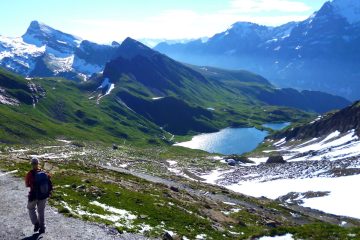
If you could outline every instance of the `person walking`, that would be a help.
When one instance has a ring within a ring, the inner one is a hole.
[[[33,157],[31,161],[32,169],[26,174],[25,181],[26,187],[30,187],[30,191],[28,197],[28,202],[27,206],[31,222],[34,226],[34,232],[39,231],[40,234],[45,233],[45,208],[47,199],[51,194],[52,189],[53,191],[52,183],[50,179],[50,175],[49,175],[39,168],[39,159]],[[37,208],[37,214],[35,213]]]

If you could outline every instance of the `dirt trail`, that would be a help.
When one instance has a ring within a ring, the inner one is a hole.
[[[53,208],[49,206],[46,207],[46,218],[47,232],[39,236],[38,234],[33,235],[33,228],[28,215],[26,206],[27,202],[27,191],[22,180],[14,177],[9,173],[0,172],[0,240],[13,240],[20,239],[29,240],[33,239],[52,240],[67,239],[65,240],[86,239],[93,240],[97,239],[101,240],[120,239],[130,240],[145,239],[143,236],[131,234],[125,234],[119,235],[116,230],[108,228],[104,226],[82,221],[78,219],[70,218],[66,217],[59,213]]]

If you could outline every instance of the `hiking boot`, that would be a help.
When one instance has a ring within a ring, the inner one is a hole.
[[[34,232],[35,232],[39,231],[40,228],[39,223],[38,223],[34,225]]]
[[[45,233],[45,228],[40,228],[39,233],[41,234]]]

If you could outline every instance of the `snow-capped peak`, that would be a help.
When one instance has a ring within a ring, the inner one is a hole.
[[[30,30],[35,31],[40,31],[45,33],[50,34],[54,31],[55,31],[54,29],[50,27],[45,24],[38,21],[32,21],[29,26],[28,31]]]
[[[358,0],[332,0],[331,3],[336,13],[337,13],[343,17],[351,24],[355,23],[360,22],[360,1]]]
[[[267,32],[270,28],[268,27],[259,25],[255,23],[247,22],[236,22],[223,34],[228,35],[231,33],[237,35],[235,36],[244,37],[249,37],[255,34],[263,36],[263,34]]]
[[[259,25],[254,23],[248,22],[237,22],[233,24],[232,24],[231,28],[227,30],[229,30],[232,29],[236,31],[244,31],[244,30],[258,27]]]
[[[78,37],[62,32],[42,23],[41,23],[37,21],[32,21],[29,26],[26,32],[22,37],[24,41],[24,42],[38,46],[38,47],[49,44],[49,42],[56,41],[65,45],[68,45],[74,47],[79,45],[82,40]]]

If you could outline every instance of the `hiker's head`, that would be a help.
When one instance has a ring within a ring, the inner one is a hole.
[[[34,169],[38,169],[39,165],[39,159],[35,158],[32,158],[31,160],[31,164],[33,168]]]

